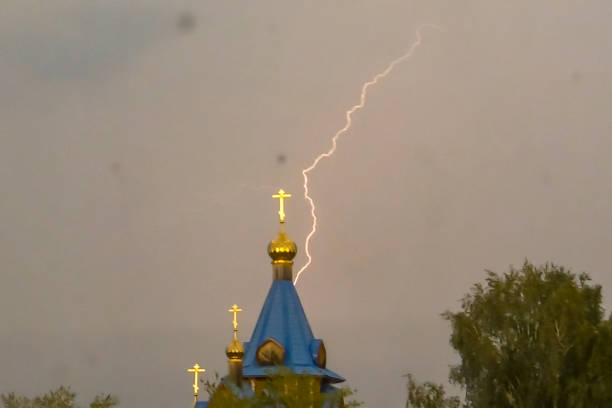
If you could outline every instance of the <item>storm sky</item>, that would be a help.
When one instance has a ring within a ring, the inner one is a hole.
[[[354,116],[353,128],[340,139],[337,153],[311,173],[311,192],[317,203],[321,227],[312,242],[313,263],[297,287],[315,335],[327,343],[328,367],[347,378],[367,407],[400,407],[405,403],[405,373],[412,372],[418,379],[446,382],[449,366],[458,360],[448,343],[449,327],[439,313],[459,308],[459,299],[490,270],[503,272],[527,259],[539,264],[550,261],[590,274],[604,289],[606,314],[612,309],[612,277],[608,262],[612,245],[612,44],[611,1],[527,0],[403,1],[345,0],[320,2],[250,1],[7,0],[0,7],[0,392],[42,393],[61,384],[71,384],[83,404],[100,392],[117,393],[124,407],[187,407],[191,401],[191,377],[184,371],[197,361],[211,373],[227,373],[224,349],[233,335],[229,305],[241,305],[240,338],[248,341],[273,276],[265,247],[277,232],[277,203],[270,196],[280,187],[294,194],[286,208],[289,234],[302,250],[311,220],[302,193],[301,169],[329,147],[331,136],[344,125],[344,110],[358,102],[360,86],[411,46],[419,23],[442,25],[444,32],[424,28],[421,48],[369,93],[368,106]],[[306,260],[301,249],[295,267]]]

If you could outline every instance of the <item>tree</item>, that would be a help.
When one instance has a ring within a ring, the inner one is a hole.
[[[119,404],[118,398],[110,394],[104,395],[97,395],[94,399],[90,404],[90,408],[111,408]]]
[[[461,363],[451,369],[450,380],[464,388],[466,405],[470,407],[573,408],[612,406],[612,322],[603,320],[601,286],[591,285],[587,273],[578,276],[563,268],[550,263],[537,268],[527,260],[521,269],[513,269],[501,275],[488,271],[485,284],[476,283],[462,301],[462,311],[455,313],[447,312],[443,315],[452,325],[451,345],[460,355]]]
[[[338,393],[328,395],[310,391],[320,383],[313,377],[295,374],[281,367],[278,371],[270,374],[262,389],[258,390],[252,395],[242,395],[233,383],[220,382],[218,374],[215,381],[205,383],[213,407],[232,408],[309,408],[338,407],[355,408],[361,406],[360,402],[353,400],[345,401],[354,394],[354,390],[347,388],[340,388]],[[340,401],[344,401],[344,405],[340,405]]]
[[[446,393],[442,385],[430,382],[426,382],[421,384],[417,383],[413,375],[407,374],[408,381],[407,385],[408,391],[408,399],[406,404],[406,408],[460,408],[460,401],[458,397],[446,397]]]
[[[4,394],[0,394],[0,398],[4,408],[77,408],[75,401],[76,397],[76,393],[71,391],[69,387],[61,386],[55,390],[52,390],[45,394],[31,399],[14,393]],[[90,408],[111,408],[118,405],[118,399],[110,394],[105,395],[101,394],[96,396],[90,404]]]

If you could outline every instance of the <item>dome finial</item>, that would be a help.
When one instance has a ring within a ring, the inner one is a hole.
[[[279,200],[279,209],[278,213],[280,218],[280,223],[284,223],[285,222],[284,201],[286,198],[290,198],[292,194],[285,193],[284,189],[279,189],[278,194],[275,194],[271,197],[280,199]]]
[[[233,322],[234,332],[237,333],[238,329],[237,313],[244,311],[238,306],[239,305],[234,304],[231,309],[227,310],[231,313],[233,313]]]
[[[284,267],[279,269],[284,270],[281,274],[283,280],[290,279],[292,278],[286,276],[291,274],[291,266],[293,263],[293,259],[297,253],[297,245],[286,235],[284,227],[286,214],[285,213],[284,200],[291,197],[291,194],[287,193],[282,189],[280,189],[277,194],[275,194],[271,197],[279,199],[279,210],[278,212],[281,224],[279,234],[268,244],[268,253],[273,261],[273,265],[284,265]],[[275,271],[275,279],[280,278]]]
[[[195,374],[194,375],[194,385],[193,383],[194,397],[197,402],[198,393],[199,391],[198,380],[199,374],[203,374],[206,370],[200,367],[198,363],[197,363],[195,364],[194,364],[193,368],[188,369],[187,372]]]

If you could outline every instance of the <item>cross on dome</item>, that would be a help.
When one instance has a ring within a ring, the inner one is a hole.
[[[198,363],[197,363],[195,364],[194,364],[193,368],[188,369],[187,372],[195,374],[194,375],[194,382],[193,386],[194,392],[194,397],[197,397],[198,395],[199,388],[198,383],[198,377],[200,373],[204,373],[206,370],[200,367]]]
[[[278,194],[275,194],[271,197],[280,199],[279,200],[279,209],[278,213],[280,218],[280,222],[283,223],[285,222],[284,201],[286,199],[291,197],[291,194],[287,193],[282,189],[278,190]]]
[[[231,309],[227,310],[231,313],[233,313],[233,321],[234,331],[237,331],[238,326],[237,315],[238,313],[244,311],[238,305],[234,304]]]

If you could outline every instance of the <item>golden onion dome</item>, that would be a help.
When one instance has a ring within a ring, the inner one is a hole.
[[[241,342],[237,340],[236,336],[232,342],[228,345],[226,349],[226,353],[227,357],[231,360],[242,360],[242,359],[244,355],[244,348]]]
[[[281,230],[277,236],[269,243],[268,248],[268,254],[272,259],[274,263],[292,263],[297,253],[297,246],[287,235],[281,227]]]

